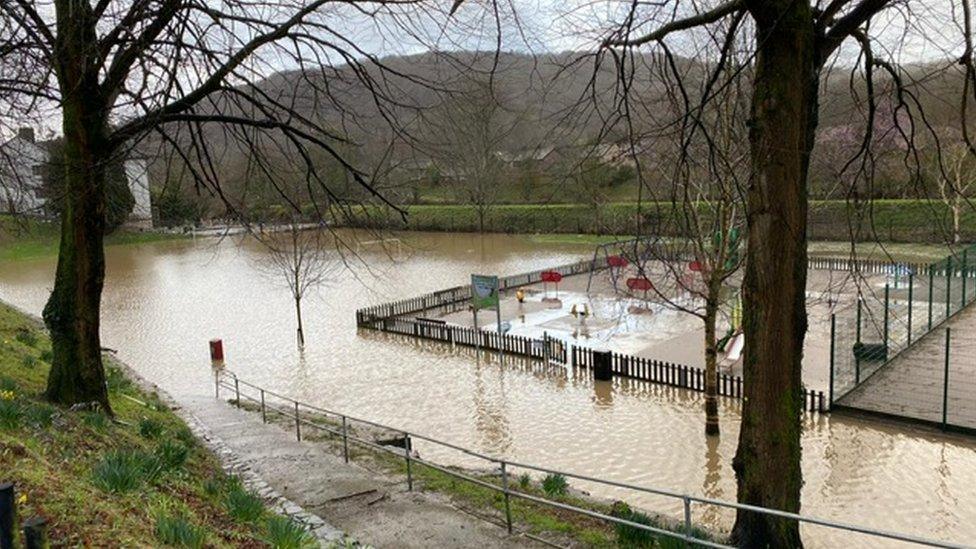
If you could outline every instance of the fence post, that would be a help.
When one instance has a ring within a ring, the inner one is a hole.
[[[907,331],[907,345],[910,346],[912,339],[912,330],[913,308],[913,298],[914,276],[914,272],[909,273],[908,303],[909,302],[908,308]]]
[[[239,381],[235,374],[234,378],[235,390],[235,402],[238,409],[241,407],[240,396],[239,385]]]
[[[501,461],[502,486],[503,490],[507,529],[509,534],[513,534],[512,514],[511,516],[509,487],[507,469],[505,461]]]
[[[407,475],[408,491],[413,491],[412,466],[411,457],[410,453],[411,449],[409,434],[403,431],[404,443],[404,450],[406,463]]]
[[[944,371],[943,396],[942,425],[942,429],[945,430],[947,426],[948,387],[949,379],[950,352],[951,328],[947,327],[945,333],[945,348]]]
[[[344,415],[341,417],[342,421],[343,450],[344,463],[349,463],[348,437],[347,424],[347,419]]]
[[[967,272],[966,274],[967,262],[967,249],[963,249],[960,269],[961,267],[961,292],[960,309],[965,307],[966,301],[966,280]]]
[[[856,320],[857,324],[856,329],[856,343],[860,345],[861,341],[862,308],[862,299],[858,296],[856,315]],[[860,372],[860,352],[855,357],[855,386],[859,384]]]
[[[220,396],[219,389],[220,391],[220,374],[219,370],[214,370],[215,388],[215,399],[219,400]]]
[[[10,482],[0,483],[0,549],[13,549],[13,535],[15,520],[15,491],[14,484]]]
[[[35,516],[24,521],[22,526],[23,536],[23,540],[25,549],[48,549],[48,545],[46,533],[46,521],[43,517]]]
[[[952,267],[952,257],[951,255],[947,257],[946,280],[947,284],[946,289],[946,312],[945,317],[947,320],[950,315],[951,309],[951,289]]]
[[[691,513],[691,502],[688,496],[683,496],[684,516],[685,546],[688,548],[692,530]]]
[[[885,287],[884,298],[883,336],[883,340],[886,356],[887,356],[889,344],[889,306],[890,302],[889,298],[890,294],[890,289],[889,284],[886,283]]]
[[[266,415],[265,394],[264,390],[260,389],[261,408],[262,418],[263,423],[267,423]]]
[[[295,417],[296,437],[299,442],[301,441],[301,434],[299,414],[299,403],[296,401],[294,401]]]
[[[830,336],[830,353],[829,362],[830,366],[829,375],[829,390],[828,394],[831,407],[833,402],[835,374],[835,345],[836,323],[836,315],[832,313],[831,315]]]
[[[934,274],[934,270],[931,264],[928,269],[929,273],[928,298],[928,330],[930,331],[932,327],[933,311],[933,296]]]

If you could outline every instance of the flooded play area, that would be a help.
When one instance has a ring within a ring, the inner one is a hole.
[[[216,337],[224,339],[228,368],[247,380],[310,403],[425,434],[487,454],[620,481],[734,501],[736,480],[730,463],[737,444],[740,402],[721,399],[721,437],[710,440],[703,435],[702,395],[685,390],[626,379],[595,383],[585,371],[496,355],[395,335],[356,329],[356,309],[468,283],[472,273],[504,275],[542,269],[591,257],[592,246],[543,244],[521,236],[419,233],[400,235],[400,252],[365,246],[359,250],[360,258],[305,303],[306,348],[296,349],[293,306],[283,282],[263,274],[264,251],[247,239],[191,239],[109,248],[107,281],[103,303],[103,342],[139,372],[180,399],[214,394],[206,341]],[[803,514],[962,543],[976,541],[976,439],[895,423],[819,413],[803,416]],[[615,291],[602,274],[588,293],[586,276],[568,277],[556,288],[528,287],[521,305],[512,292],[503,299],[502,318],[512,333],[536,337],[543,332],[572,343],[694,365],[703,362],[701,320],[652,300]],[[826,271],[811,271],[808,289],[810,324],[804,366],[805,382],[825,387],[831,311],[850,306],[856,294],[845,277]],[[52,285],[55,257],[0,264],[0,298],[36,314],[41,311]],[[678,516],[680,504],[641,494],[579,484],[597,496],[625,499],[649,510]],[[803,527],[808,547],[877,547],[866,538],[832,535],[820,527]],[[731,527],[731,513],[699,508],[694,519],[721,531]],[[425,457],[450,464],[477,465],[464,456],[419,447]],[[465,325],[474,321],[469,310],[445,313],[444,320]],[[482,313],[478,324],[491,329],[494,313]]]

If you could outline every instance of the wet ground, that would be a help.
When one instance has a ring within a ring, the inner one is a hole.
[[[392,424],[494,455],[612,479],[727,499],[735,499],[735,478],[730,464],[738,434],[738,403],[722,399],[722,437],[716,441],[703,436],[702,400],[698,394],[624,380],[600,385],[572,370],[547,368],[511,360],[500,366],[492,356],[478,362],[473,352],[372,332],[356,332],[355,309],[469,282],[470,273],[501,274],[524,272],[593,256],[591,247],[535,244],[522,237],[433,234],[403,236],[403,250],[395,261],[370,245],[360,251],[367,265],[355,265],[305,302],[307,345],[303,353],[296,350],[292,302],[284,282],[264,274],[267,259],[260,248],[231,239],[174,241],[110,248],[103,311],[104,345],[119,350],[120,357],[179,399],[212,395],[207,340],[223,337],[229,367],[245,378],[308,402]],[[805,418],[803,512],[817,516],[961,542],[976,540],[976,443],[972,438],[942,435],[934,431],[836,415],[812,415]],[[0,298],[39,313],[52,286],[55,258],[0,264]],[[654,510],[680,514],[680,505],[637,494],[580,486],[602,496],[623,498]],[[696,508],[694,518],[719,529],[729,528],[732,517],[728,513]],[[814,527],[804,531],[810,547],[836,546],[842,539]],[[465,465],[467,457],[445,454],[430,456]],[[876,546],[861,538],[842,538],[847,546]]]

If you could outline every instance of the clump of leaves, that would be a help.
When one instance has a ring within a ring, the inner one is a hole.
[[[28,422],[38,427],[43,428],[49,427],[52,423],[56,409],[51,405],[44,403],[36,403],[27,407],[25,415]]]
[[[51,349],[46,349],[40,352],[40,360],[46,363],[50,364],[53,360],[53,353]]]
[[[632,526],[617,523],[615,527],[618,545],[622,547],[654,547],[657,537],[654,533]],[[649,526],[656,526],[656,524],[648,515],[632,510],[626,503],[620,502],[615,502],[611,510],[611,516],[632,522]]]
[[[9,377],[5,376],[0,376],[0,391],[18,392],[18,387],[16,381]]]
[[[197,441],[191,430],[185,426],[181,426],[175,430],[175,436],[182,444],[188,448],[192,448],[196,446]]]
[[[23,356],[22,363],[23,367],[28,369],[32,369],[36,366],[38,361],[36,357],[32,355],[28,354]]]
[[[266,529],[266,536],[264,540],[272,547],[276,549],[309,549],[318,547],[318,543],[314,537],[305,527],[289,518],[276,515],[268,519]]]
[[[131,388],[132,383],[118,367],[110,367],[106,369],[106,383],[109,390],[115,392],[124,391]]]
[[[157,439],[163,432],[164,428],[163,424],[155,419],[144,417],[139,421],[139,432],[142,437],[148,439]]]
[[[522,473],[518,478],[518,482],[520,487],[524,490],[530,486],[531,482],[531,476],[527,473]]]
[[[100,412],[86,411],[79,414],[84,424],[98,431],[103,431],[107,428],[109,421],[106,415]]]
[[[93,468],[93,480],[95,485],[104,491],[114,493],[124,493],[135,489],[145,483],[154,481],[162,471],[162,465],[156,456],[142,452],[123,451],[118,450],[107,453]]]
[[[567,492],[568,488],[568,484],[565,476],[561,474],[549,474],[542,480],[542,487],[545,494],[550,498],[564,496]]]
[[[227,477],[221,474],[217,475],[212,475],[203,482],[203,489],[206,494],[211,497],[215,497],[220,494],[228,483]]]
[[[15,340],[29,347],[34,347],[37,343],[38,339],[34,331],[28,328],[22,327],[17,329],[15,336],[14,335]]]
[[[12,430],[20,427],[22,418],[24,414],[22,406],[13,398],[4,398],[4,394],[11,393],[8,391],[0,392],[0,428]]]
[[[188,458],[189,452],[188,448],[177,442],[168,441],[164,441],[156,447],[154,454],[159,461],[162,468],[167,471],[182,468]]]
[[[178,513],[174,514],[164,511],[157,511],[155,518],[155,533],[157,540],[163,544],[176,547],[201,548],[205,546],[207,539],[207,533],[205,529],[194,524],[182,514]]]
[[[234,481],[229,486],[229,490],[225,499],[225,504],[229,515],[236,521],[242,523],[255,523],[263,516],[265,511],[263,502],[259,497],[247,491],[239,481]]]

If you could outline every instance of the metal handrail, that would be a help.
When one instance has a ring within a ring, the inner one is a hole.
[[[371,448],[404,457],[407,463],[408,490],[412,490],[411,462],[415,462],[456,478],[502,493],[505,497],[506,526],[511,534],[514,528],[509,505],[509,498],[514,497],[661,535],[706,547],[728,548],[733,547],[692,535],[691,507],[693,503],[752,512],[819,526],[930,547],[961,549],[976,547],[957,543],[928,539],[917,536],[845,523],[768,508],[692,495],[670,490],[636,485],[494,457],[425,435],[363,419],[299,401],[240,379],[234,372],[218,370],[215,374],[215,396],[219,399],[221,386],[234,391],[236,404],[240,407],[241,397],[261,405],[262,417],[266,420],[266,410],[270,409],[295,420],[297,438],[301,440],[300,426],[305,425],[343,437],[344,461],[349,462],[348,442],[352,441]],[[681,500],[684,511],[683,532],[673,531],[631,521],[610,515],[514,490],[509,487],[507,470],[508,466],[544,473]],[[415,456],[410,456],[410,439],[422,440],[484,460],[499,466],[502,472],[502,487]],[[404,437],[406,447],[402,451],[352,435],[346,427],[350,421],[397,433]],[[341,419],[343,428],[339,430],[301,417],[300,408]],[[270,395],[293,405],[294,411],[267,404],[265,397]],[[240,392],[241,385],[260,391],[260,399]],[[223,376],[231,376],[233,383],[223,381]]]

